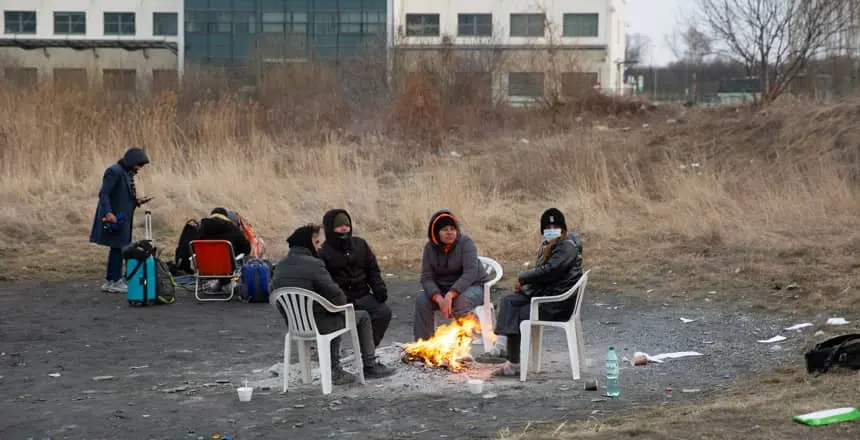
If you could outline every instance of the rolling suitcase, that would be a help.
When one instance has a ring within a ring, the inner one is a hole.
[[[127,252],[124,252],[126,260],[127,300],[130,306],[154,304],[157,300],[156,265],[152,240],[152,232],[151,211],[145,211],[145,239],[132,244]]]

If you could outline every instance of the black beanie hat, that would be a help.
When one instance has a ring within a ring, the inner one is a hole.
[[[318,232],[320,228],[317,225],[309,224],[298,228],[288,237],[287,242],[290,247],[302,247],[310,250],[313,255],[317,255],[317,252],[313,243],[313,234]]]
[[[439,232],[446,226],[451,226],[457,229],[457,225],[453,217],[449,215],[443,215],[438,216],[433,226],[434,228],[433,232],[434,236],[438,237]]]
[[[557,226],[566,231],[568,230],[564,216],[562,212],[556,208],[550,208],[545,211],[542,215],[540,219],[540,232],[542,233],[547,226],[551,224]]]

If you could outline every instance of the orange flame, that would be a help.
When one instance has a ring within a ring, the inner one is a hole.
[[[465,366],[462,359],[469,355],[473,337],[480,332],[480,323],[472,314],[456,319],[450,323],[439,326],[432,337],[427,340],[420,339],[416,342],[402,345],[408,359],[420,360],[430,367],[446,366],[452,371],[461,371]]]

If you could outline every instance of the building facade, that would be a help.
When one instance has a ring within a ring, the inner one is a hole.
[[[466,58],[475,59],[474,54],[486,54],[478,64],[486,64],[492,58],[492,71],[488,81],[494,96],[502,96],[511,101],[530,101],[552,93],[572,94],[585,88],[600,88],[606,91],[621,90],[625,48],[624,21],[625,0],[474,0],[468,2],[445,0],[397,0],[394,4],[394,44],[399,62],[407,66],[440,52],[465,54]]]
[[[175,84],[182,68],[183,30],[181,0],[1,0],[0,5],[3,9],[0,18],[0,66],[4,80],[26,83],[49,81],[55,84],[98,85],[130,91]]]
[[[184,0],[187,66],[221,66],[252,70],[260,64],[273,64],[319,60],[340,60],[364,55],[373,50],[384,50],[387,32],[389,0]]]

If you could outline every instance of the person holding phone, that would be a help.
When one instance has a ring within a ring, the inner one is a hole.
[[[101,288],[103,292],[118,293],[125,293],[127,288],[123,275],[123,267],[122,248],[130,244],[132,240],[133,217],[135,209],[151,201],[153,197],[138,198],[135,185],[135,176],[150,160],[142,148],[135,147],[127,150],[121,159],[107,168],[104,173],[101,187],[98,194],[98,202],[89,241],[109,248],[106,276]]]

